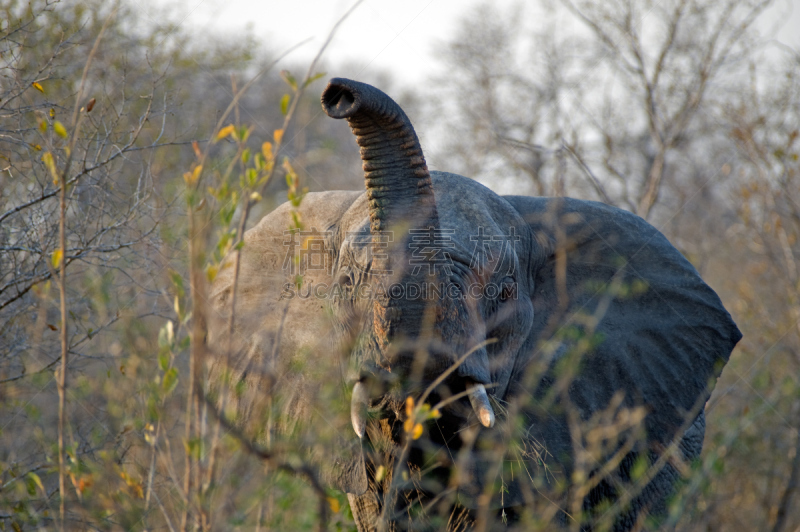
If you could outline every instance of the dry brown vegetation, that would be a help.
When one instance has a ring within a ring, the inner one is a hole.
[[[0,529],[219,530],[355,530],[345,495],[321,486],[318,471],[296,440],[271,441],[269,427],[252,432],[220,398],[206,390],[205,294],[227,255],[235,259],[243,230],[288,198],[299,205],[305,189],[362,188],[357,149],[346,128],[318,115],[321,66],[294,68],[297,80],[250,36],[205,43],[183,30],[166,11],[159,26],[140,18],[129,4],[0,0],[0,465]],[[683,530],[800,530],[800,156],[800,52],[768,44],[756,31],[756,22],[776,8],[770,1],[564,2],[544,6],[545,20],[574,16],[583,29],[566,37],[548,23],[532,35],[514,23],[515,13],[469,13],[443,56],[443,76],[431,81],[431,95],[410,94],[407,111],[430,144],[432,167],[472,176],[506,191],[596,199],[637,213],[665,233],[719,294],[744,334],[708,404],[704,456],[686,468],[686,484],[673,502],[667,525]],[[324,389],[331,424],[348,424],[348,406]],[[306,446],[327,441],[329,428],[302,433]],[[297,363],[321,373],[305,353]]]

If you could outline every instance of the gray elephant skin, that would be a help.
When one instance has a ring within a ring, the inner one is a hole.
[[[208,344],[220,354],[215,363],[241,385],[232,406],[241,420],[261,426],[253,436],[270,442],[290,441],[307,450],[327,485],[347,492],[358,530],[512,529],[527,526],[622,530],[658,527],[686,470],[701,452],[705,427],[704,406],[741,333],[715,293],[658,230],[631,213],[599,203],[566,198],[500,196],[465,176],[428,170],[416,133],[402,109],[378,88],[335,77],[322,94],[322,107],[330,117],[347,120],[361,149],[366,192],[310,192],[296,208],[287,202],[246,232],[236,296],[232,298],[233,268],[224,269],[212,285]],[[232,299],[237,302],[234,337],[226,337]],[[437,416],[419,407],[439,405]],[[297,215],[303,229],[289,232]]]

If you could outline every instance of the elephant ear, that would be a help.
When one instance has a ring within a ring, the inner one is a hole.
[[[686,429],[702,409],[741,334],[715,292],[703,281],[697,271],[661,233],[638,216],[600,203],[561,198],[506,197],[523,218],[533,239],[532,256],[528,269],[533,283],[531,297],[534,307],[534,324],[526,345],[529,363],[549,356],[550,377],[539,380],[537,394],[541,397],[560,359],[565,359],[574,378],[569,387],[569,399],[585,419],[609,406],[616,392],[624,392],[624,407],[644,406],[646,413],[644,424],[650,445],[668,445]],[[575,360],[569,357],[579,349],[580,337],[591,341]]]
[[[344,386],[319,387],[321,381],[337,383],[331,376],[341,377],[341,360],[330,346],[334,326],[325,311],[325,293],[314,292],[315,287],[330,287],[339,245],[348,229],[342,219],[366,219],[364,194],[359,192],[308,193],[297,210],[287,203],[278,207],[245,233],[236,292],[235,325],[232,338],[228,335],[234,273],[231,257],[226,259],[210,290],[210,311],[208,318],[208,343],[212,354],[210,386],[212,390],[227,390],[227,411],[233,410],[243,432],[256,441],[266,440],[262,421],[270,417],[276,419],[273,435],[289,434],[307,444],[303,451],[318,470],[324,483],[346,491],[361,493],[366,490],[367,483],[360,443],[353,434],[349,421],[349,398],[344,397]],[[330,429],[327,441],[313,436],[326,428]],[[295,290],[296,275],[302,275],[303,285]],[[293,233],[298,214],[303,229]],[[336,405],[345,405],[340,416]]]
[[[309,193],[296,210],[288,202],[278,207],[245,233],[236,290],[235,328],[233,339],[233,351],[251,350],[250,357],[260,364],[258,357],[271,350],[280,331],[277,358],[315,346],[325,328],[323,307],[324,301],[305,290],[305,285],[331,284],[338,243],[346,229],[341,228],[341,219],[361,194],[354,192]],[[227,350],[227,326],[231,308],[234,269],[232,254],[225,259],[210,289],[209,341],[219,349]],[[282,322],[312,324],[317,327],[280,327]],[[302,276],[304,287],[294,290],[294,284],[298,275]],[[293,230],[298,219],[303,227],[300,231]]]

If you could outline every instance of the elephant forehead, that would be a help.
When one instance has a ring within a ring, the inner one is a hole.
[[[379,252],[399,253],[408,255],[412,261],[416,253],[424,253],[433,248],[439,248],[450,255],[455,259],[472,264],[493,263],[504,258],[508,261],[509,249],[515,252],[519,239],[514,233],[514,227],[503,227],[489,216],[471,216],[467,213],[456,212],[452,209],[446,209],[440,217],[440,227],[430,229],[416,229],[412,232],[399,235],[395,232],[382,243],[383,249],[374,249],[374,240],[369,231],[369,219],[365,218],[363,224],[356,229],[349,231],[344,239],[340,252],[340,264],[352,263],[362,266],[369,264],[373,253]]]
[[[471,259],[494,261],[493,256],[508,250],[508,244],[511,243],[511,248],[516,250],[520,240],[516,229],[522,225],[515,210],[502,198],[489,189],[470,179],[454,174],[434,172],[434,182],[437,201],[437,206],[443,237],[450,240],[457,254],[465,254]],[[476,252],[484,258],[474,256]]]
[[[431,172],[439,217],[443,225],[458,227],[476,227],[481,226],[508,231],[508,226],[523,227],[524,223],[517,212],[506,200],[478,182],[456,174],[435,171]]]
[[[456,174],[434,171],[430,173],[433,182],[440,225],[432,235],[416,234],[413,239],[406,239],[411,235],[392,235],[391,242],[387,240],[387,249],[392,249],[399,242],[410,241],[412,246],[429,245],[439,242],[455,258],[472,262],[472,259],[491,261],[508,252],[510,242],[511,248],[519,253],[524,240],[519,233],[528,229],[516,210],[507,201],[476,181]],[[372,238],[369,232],[370,226],[366,195],[362,194],[353,203],[342,219],[342,260],[346,258],[359,264],[368,264]],[[402,253],[413,253],[414,249],[404,249]],[[476,251],[483,256],[474,257]]]

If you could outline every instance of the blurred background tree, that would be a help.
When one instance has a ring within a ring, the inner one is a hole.
[[[213,485],[191,500],[184,491],[183,456],[195,452],[183,437],[187,381],[188,235],[184,173],[196,166],[198,149],[211,153],[205,168],[217,179],[245,148],[257,154],[281,125],[294,92],[277,70],[305,71],[306,65],[283,64],[260,77],[240,99],[230,122],[251,127],[248,139],[228,137],[209,147],[219,118],[244,83],[273,62],[280,51],[266,49],[253,35],[193,35],[166,6],[155,24],[127,3],[0,0],[0,441],[0,526],[17,529],[58,526],[57,369],[61,360],[59,336],[66,324],[68,337],[66,528],[183,528],[190,507],[200,529],[311,528],[318,516],[300,511],[311,488],[241,452],[237,440],[222,438]],[[709,402],[705,452],[675,502],[671,523],[683,530],[795,530],[800,524],[800,274],[797,262],[800,255],[800,146],[800,52],[775,45],[761,34],[764,18],[777,8],[771,1],[545,1],[503,12],[489,5],[465,15],[457,35],[441,44],[442,74],[423,89],[406,89],[387,73],[370,80],[397,98],[418,127],[431,167],[471,176],[503,193],[571,196],[602,201],[640,214],[665,233],[717,291],[745,334]],[[363,188],[358,149],[345,125],[323,118],[319,111],[320,80],[301,96],[276,160],[288,157],[298,182],[312,190]],[[288,187],[282,165],[252,208],[247,227],[284,200]],[[236,188],[236,173],[194,208],[229,213],[229,226],[236,227],[243,211],[221,187]],[[64,255],[59,254],[59,184],[51,169],[64,172],[69,158]],[[330,494],[331,528],[352,529],[343,496]],[[58,268],[66,266],[67,324],[60,322]],[[72,121],[72,110],[80,93],[81,129]],[[90,52],[105,24],[95,55]]]
[[[155,422],[166,412],[182,412],[182,403],[172,391],[188,363],[178,348],[176,360],[160,367],[156,357],[166,341],[158,335],[165,318],[172,319],[186,294],[182,286],[188,269],[184,174],[214,134],[214,126],[233,98],[235,89],[275,60],[250,34],[206,40],[183,29],[166,8],[156,24],[139,16],[132,3],[11,1],[0,3],[0,267],[0,523],[5,528],[58,525],[57,379],[61,356],[58,269],[66,266],[67,350],[68,355],[66,452],[67,458],[67,528],[104,527],[143,528],[154,522],[178,527],[187,502],[180,500],[180,475],[171,461],[183,455],[181,419],[175,415],[155,476],[149,450],[155,438]],[[345,160],[357,165],[358,153],[347,132],[330,131],[329,121],[311,119],[319,108],[318,95],[308,92],[296,107],[301,125],[285,133],[281,156],[290,156],[301,178],[312,190],[363,186],[357,173],[349,178],[337,169]],[[281,99],[292,90],[274,69],[240,99],[236,117],[253,125],[252,147],[257,151],[283,122]],[[285,200],[287,186],[280,175],[263,190],[265,200],[256,205],[252,221]],[[210,171],[220,171],[237,149],[230,137],[216,146]],[[66,172],[65,253],[59,251],[59,179]],[[218,513],[220,520],[243,519],[238,505],[228,504]],[[71,111],[79,98],[81,130],[76,129]],[[235,200],[214,207],[239,213]],[[257,472],[245,459],[237,467]],[[156,503],[159,489],[168,500]],[[68,142],[77,131],[72,150]]]

